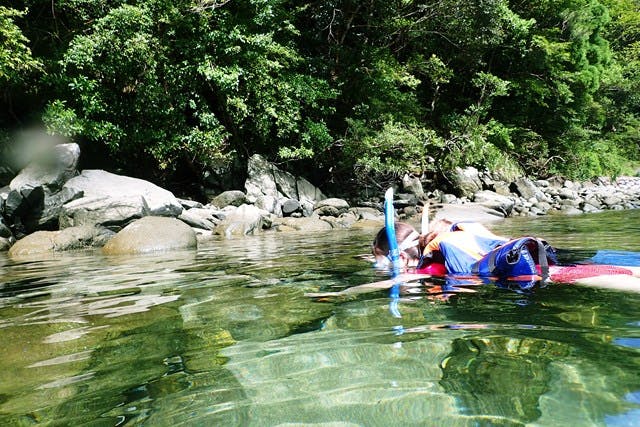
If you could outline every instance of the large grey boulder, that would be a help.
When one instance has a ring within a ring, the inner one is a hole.
[[[315,203],[326,198],[326,196],[316,187],[307,180],[301,177],[297,177],[288,172],[279,170],[278,168],[274,168],[274,177],[279,194],[286,198],[298,200],[301,204],[308,212],[312,210]]]
[[[278,198],[270,195],[260,195],[255,198],[254,205],[258,208],[267,212],[272,213],[277,215],[277,212],[281,211],[282,207],[280,202],[279,202]]]
[[[218,195],[214,197],[210,200],[210,204],[219,208],[227,206],[234,206],[238,207],[247,202],[247,198],[245,194],[241,191],[237,190],[228,190],[230,191],[225,191]]]
[[[63,189],[63,184],[77,173],[76,169],[80,154],[80,150],[77,144],[58,144],[45,147],[24,169],[10,181],[4,212],[12,225],[16,228],[24,227],[24,231],[28,233],[40,229],[48,229],[52,230],[58,228],[58,217],[64,203],[81,196],[82,192],[69,189]]]
[[[19,218],[28,214],[31,212],[43,209],[45,193],[43,186],[25,186],[20,189],[12,189],[7,195],[4,205],[4,213],[8,219]]]
[[[103,252],[110,255],[125,254],[136,254],[183,249],[195,249],[197,245],[196,235],[192,228],[183,222],[175,218],[151,216],[146,216],[126,226],[104,245]]]
[[[248,176],[245,182],[245,187],[248,200],[249,203],[255,203],[256,199],[261,196],[266,195],[274,197],[278,197],[278,192],[275,180],[274,173],[275,166],[270,163],[261,156],[256,154],[250,157],[247,166],[247,172]]]
[[[178,198],[178,200],[184,209],[201,208],[203,208],[203,204],[199,202],[191,200]]]
[[[177,217],[187,224],[193,227],[204,230],[213,230],[220,221],[216,216],[214,216],[212,211],[208,209],[204,208],[192,208],[184,211]]]
[[[17,241],[9,250],[9,256],[13,257],[37,254],[48,252],[54,252],[56,246],[54,240],[57,232],[51,231],[37,231]]]
[[[513,190],[522,197],[527,200],[534,198],[539,201],[547,200],[545,196],[541,189],[536,186],[531,180],[525,177],[521,177],[514,181],[513,186]]]
[[[284,232],[289,232],[298,231],[309,232],[328,231],[333,229],[333,226],[328,222],[318,217],[311,217],[295,218],[288,217],[284,218],[280,218],[274,222],[274,227],[277,231]]]
[[[462,197],[472,198],[475,193],[482,190],[482,183],[479,172],[475,167],[468,167],[464,168],[456,167],[451,177],[454,185]]]
[[[558,197],[561,199],[565,199],[576,200],[578,197],[578,192],[571,188],[564,187],[558,190]]]
[[[416,195],[408,193],[397,193],[394,200],[393,205],[397,208],[401,208],[414,207],[420,202]]]
[[[0,186],[8,184],[18,173],[29,165],[35,162],[50,162],[54,148],[58,145],[62,145],[67,142],[63,137],[53,136],[34,128],[30,128],[14,132],[0,146]]]
[[[583,213],[583,211],[572,205],[563,205],[559,208],[560,212],[566,215],[579,215]]]
[[[60,216],[60,227],[87,224],[101,224],[113,226],[121,226],[134,219],[146,216],[159,216],[176,217],[180,215],[183,209],[181,203],[171,192],[145,180],[113,174],[102,170],[85,170],[79,175],[69,180],[63,187],[78,191],[82,191],[84,196],[65,205]]]
[[[249,205],[245,204],[230,212],[227,215],[218,225],[215,229],[213,233],[229,238],[259,233],[264,228],[270,226],[272,222],[269,218],[270,213],[253,205]]]
[[[22,218],[26,231],[31,232],[37,230],[57,230],[59,227],[59,217],[63,210],[63,206],[67,203],[82,197],[83,193],[74,189],[68,188],[63,188],[62,190],[50,195],[45,194],[41,204],[27,212],[27,214]]]
[[[274,166],[273,171],[274,180],[276,184],[276,188],[279,194],[286,198],[298,199],[297,181],[296,177],[287,171],[283,171],[278,168]]]
[[[25,186],[19,190],[11,190],[7,195],[6,199],[3,204],[3,212],[8,222],[8,224],[17,237],[35,231],[40,224],[48,223],[50,219],[54,221],[49,228],[52,229],[57,229],[57,218],[56,213],[62,206],[56,204],[61,202],[58,197],[62,192],[47,196],[43,187],[40,185],[35,187]]]
[[[304,178],[298,177],[296,181],[297,198],[300,203],[305,216],[310,216],[313,212],[313,208],[316,202],[321,201],[327,198],[325,194],[319,189]]]
[[[263,209],[278,216],[282,216],[282,204],[288,199],[298,200],[305,215],[310,216],[313,211],[313,207],[316,202],[327,197],[319,189],[303,178],[297,177],[276,167],[261,156],[256,154],[249,159],[247,168],[248,176],[245,185],[248,202],[258,205]]]
[[[59,217],[59,224],[60,228],[72,227],[82,225],[102,225],[112,229],[119,230],[127,224],[135,220],[152,214],[145,200],[142,196],[129,196],[116,199],[106,196],[101,197],[83,197],[65,204]]]
[[[337,198],[329,198],[317,202],[314,206],[314,214],[325,216],[334,216],[336,217],[348,211],[350,207],[348,203],[345,200]]]
[[[53,252],[57,252],[90,247],[98,247],[103,245],[112,237],[114,233],[104,228],[88,226],[81,226],[68,228],[58,231],[37,231],[17,241],[9,250],[9,256],[15,257],[32,255]]]
[[[358,220],[367,220],[381,222],[379,221],[384,221],[384,213],[377,209],[368,207],[358,207],[350,209],[357,215]]]
[[[66,182],[76,174],[76,169],[80,154],[80,149],[78,145],[74,143],[53,145],[50,150],[42,154],[22,170],[9,184],[11,190],[15,190],[19,191],[25,187],[35,187],[42,186],[47,194],[51,194],[59,191]]]
[[[300,211],[301,209],[301,205],[299,201],[294,199],[285,199],[283,203],[282,204],[282,215],[285,217],[291,216],[291,215]]]
[[[509,216],[514,208],[515,202],[514,198],[501,195],[495,192],[487,190],[483,190],[474,194],[474,202],[491,209],[496,210],[502,213],[506,216]]]
[[[334,229],[345,228],[351,228],[358,220],[358,215],[351,209],[347,212],[342,214],[337,217],[331,216],[325,216],[319,217],[323,220],[329,223]]]
[[[425,196],[424,190],[421,182],[419,178],[408,174],[405,174],[402,179],[402,183],[403,191],[415,195],[418,199],[423,199]]]
[[[602,198],[602,202],[607,208],[612,209],[616,206],[618,205],[622,205],[624,200],[623,196],[619,194],[614,193],[606,196]]]

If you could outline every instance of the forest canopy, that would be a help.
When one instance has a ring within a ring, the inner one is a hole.
[[[224,174],[256,153],[327,184],[335,183],[345,190],[408,173],[442,176],[458,165],[493,170],[511,168],[539,178],[556,174],[579,179],[629,173],[640,159],[640,2],[636,0],[543,0],[532,2],[497,0],[366,0],[289,1],[285,0],[10,0],[0,7],[0,139],[9,145],[17,129],[42,125],[48,132],[77,142],[88,152],[104,154],[110,168],[167,181],[186,174],[195,182],[212,173]]]

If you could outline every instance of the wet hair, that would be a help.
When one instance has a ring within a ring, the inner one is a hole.
[[[387,256],[389,253],[389,243],[385,228],[382,228],[376,235],[372,244],[372,252],[374,256]],[[395,222],[395,230],[396,238],[399,243],[403,242],[410,234],[417,231],[409,224],[401,222]],[[403,250],[411,259],[420,259],[421,252],[417,245]]]

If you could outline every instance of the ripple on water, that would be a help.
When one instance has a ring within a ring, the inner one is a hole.
[[[437,425],[601,425],[634,421],[640,380],[636,371],[639,296],[574,287],[551,287],[523,292],[489,286],[456,285],[458,289],[444,289],[438,281],[410,288],[397,302],[400,318],[392,317],[387,291],[321,302],[304,297],[305,292],[336,290],[381,279],[358,255],[368,250],[372,234],[335,234],[287,238],[276,234],[231,242],[215,242],[194,252],[134,257],[104,257],[97,253],[75,253],[22,263],[0,258],[0,336],[4,345],[0,364],[0,424],[11,425],[53,421],[68,425],[96,424],[163,425],[283,425],[291,424],[362,425],[432,424]],[[544,236],[547,231],[564,246],[592,250],[592,241],[581,239],[579,226],[563,222],[539,223],[528,219],[524,227]],[[631,231],[635,223],[626,219],[610,227],[625,232],[637,247],[640,242]]]

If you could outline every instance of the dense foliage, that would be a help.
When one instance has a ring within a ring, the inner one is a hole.
[[[321,1],[253,0],[21,0],[0,7],[0,76],[2,99],[0,128],[8,141],[13,129],[41,122],[48,131],[78,141],[90,151],[109,154],[112,166],[133,174],[171,178],[188,169],[193,180],[225,170],[256,152],[346,190],[350,181],[363,185],[409,172],[439,176],[456,166],[471,165],[492,170],[517,169],[536,176],[562,174],[577,178],[625,173],[640,157],[640,3],[636,0],[542,0],[534,3],[499,0],[442,0],[422,2],[407,0],[333,0]]]

